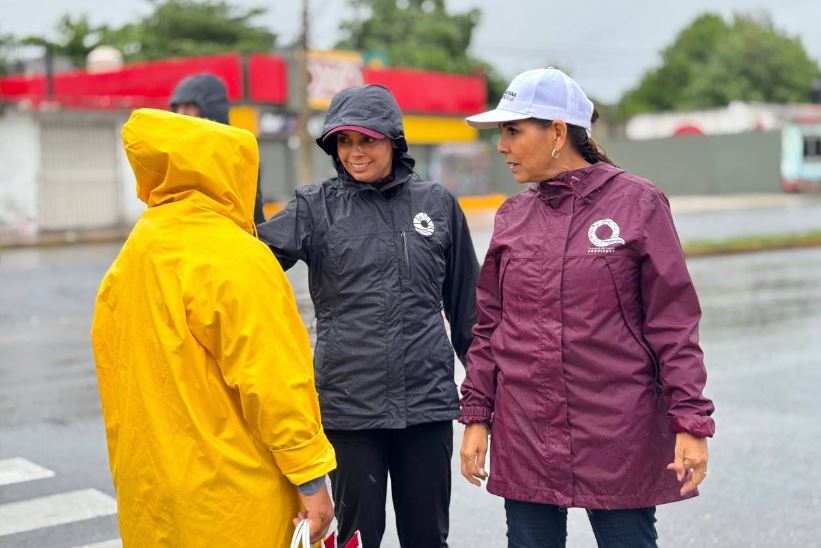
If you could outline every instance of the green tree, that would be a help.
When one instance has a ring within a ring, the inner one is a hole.
[[[672,110],[688,110],[723,106],[734,100],[783,103],[808,100],[812,81],[821,75],[818,63],[809,58],[799,39],[784,35],[768,20],[737,14],[729,25],[720,16],[705,13],[680,32],[672,44],[663,51],[662,64],[646,73],[636,88],[627,92],[619,102],[618,111],[623,117],[638,113]]]
[[[1,32],[0,33],[0,76],[9,74],[13,72],[14,62],[14,52],[17,45],[17,41],[13,35]]]
[[[50,46],[54,54],[70,59],[73,65],[80,67],[84,66],[86,57],[90,51],[100,44],[103,34],[107,29],[103,26],[94,26],[90,23],[86,14],[82,14],[75,17],[65,13],[60,19],[57,26],[57,36],[55,40],[49,41],[42,37],[32,36],[26,38],[22,41],[28,45],[37,45]]]
[[[359,16],[339,23],[344,38],[336,44],[336,48],[364,51],[379,51],[387,55],[390,64],[396,66],[465,74],[483,72],[488,86],[488,101],[494,103],[498,100],[506,84],[488,64],[469,55],[468,50],[473,32],[481,17],[481,10],[473,9],[459,13],[449,13],[443,0],[349,0],[350,5]]]
[[[248,52],[259,51],[270,51],[276,46],[276,36],[264,27],[254,25],[253,20],[266,12],[266,8],[238,8],[223,0],[148,0],[153,7],[152,12],[135,23],[111,30],[106,29],[103,33],[102,41],[120,48],[127,60],[146,60],[195,55],[211,54],[232,51]]]
[[[75,66],[84,66],[87,54],[99,44],[113,45],[122,51],[126,60],[146,60],[237,51],[243,52],[270,51],[276,46],[276,36],[267,29],[253,24],[253,20],[267,11],[263,8],[238,8],[223,0],[146,0],[153,7],[149,14],[135,22],[115,29],[106,25],[95,26],[89,23],[88,16],[84,14],[75,17],[65,14],[58,22],[55,39],[39,36],[29,36],[19,41],[26,45],[41,45],[51,47],[54,54],[70,58]],[[0,41],[0,54],[4,48],[4,42]],[[0,71],[4,67],[0,60]],[[8,39],[0,35],[0,40]]]

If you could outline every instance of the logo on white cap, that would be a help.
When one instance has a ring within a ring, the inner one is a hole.
[[[478,129],[488,129],[496,127],[501,123],[532,118],[547,120],[561,120],[568,124],[585,128],[590,133],[594,106],[577,82],[558,69],[550,67],[546,69],[536,69],[527,71],[516,76],[505,91],[496,109],[465,118],[467,122]]]

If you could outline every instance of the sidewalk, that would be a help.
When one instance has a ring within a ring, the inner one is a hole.
[[[710,211],[718,211],[764,209],[787,209],[817,206],[821,206],[821,194],[754,193],[745,194],[710,196],[674,196],[669,198],[674,215]]]
[[[747,194],[712,196],[676,196],[669,198],[678,233],[682,243],[723,241],[740,238],[778,235],[782,236],[797,235],[821,231],[821,194],[792,194],[775,193],[771,194]],[[492,229],[495,211],[505,199],[501,194],[483,197],[468,197],[459,199],[472,230],[477,231]]]
[[[705,197],[695,196],[671,197],[671,206],[679,235],[682,242],[702,242],[765,236],[775,236],[802,235],[821,231],[821,194],[746,194]]]
[[[713,196],[679,196],[670,198],[671,207],[682,243],[693,242],[721,241],[736,238],[779,235],[786,236],[821,231],[821,194],[748,194]],[[98,243],[124,241],[131,227],[121,227],[87,230],[77,230],[24,235],[15,233],[0,226],[0,249],[80,243]],[[507,196],[497,195],[461,197],[460,201],[472,230],[476,232],[492,230],[495,211]],[[276,203],[266,204],[266,212],[276,212],[281,206]]]

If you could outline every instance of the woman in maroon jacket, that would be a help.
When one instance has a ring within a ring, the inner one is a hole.
[[[496,215],[493,237],[477,285],[477,319],[462,393],[460,422],[466,425],[461,454],[463,476],[476,485],[488,477],[488,491],[505,498],[509,547],[565,546],[567,507],[586,507],[599,547],[656,547],[655,506],[695,496],[707,469],[707,438],[714,433],[713,405],[702,393],[706,378],[698,336],[700,309],[665,197],[652,183],[615,167],[589,136],[595,109],[576,82],[555,68],[526,71],[514,79],[495,110],[467,118],[475,128],[501,128],[498,151],[505,156],[515,180],[530,187],[507,200]],[[493,465],[489,477],[484,468],[490,432]]]

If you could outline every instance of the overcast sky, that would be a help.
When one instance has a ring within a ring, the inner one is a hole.
[[[480,8],[483,16],[474,36],[471,53],[490,62],[508,79],[526,69],[553,64],[566,68],[591,96],[606,102],[616,101],[622,93],[636,84],[644,72],[658,64],[660,50],[670,43],[676,34],[704,11],[716,12],[728,17],[734,12],[767,14],[778,28],[790,35],[800,37],[809,54],[816,60],[821,59],[821,0],[787,0],[763,2],[758,0],[580,0],[576,2],[540,0],[446,0],[449,11],[460,11],[474,7]],[[19,35],[52,33],[61,14],[88,13],[92,23],[122,24],[150,11],[148,3],[140,0],[0,0],[0,32],[9,32]],[[298,31],[300,0],[228,0],[235,5],[267,7],[269,11],[256,22],[271,28],[278,35],[281,46],[293,41]],[[347,0],[309,0],[312,14],[311,43],[316,48],[331,48],[338,38],[337,27],[339,20],[351,15]]]

